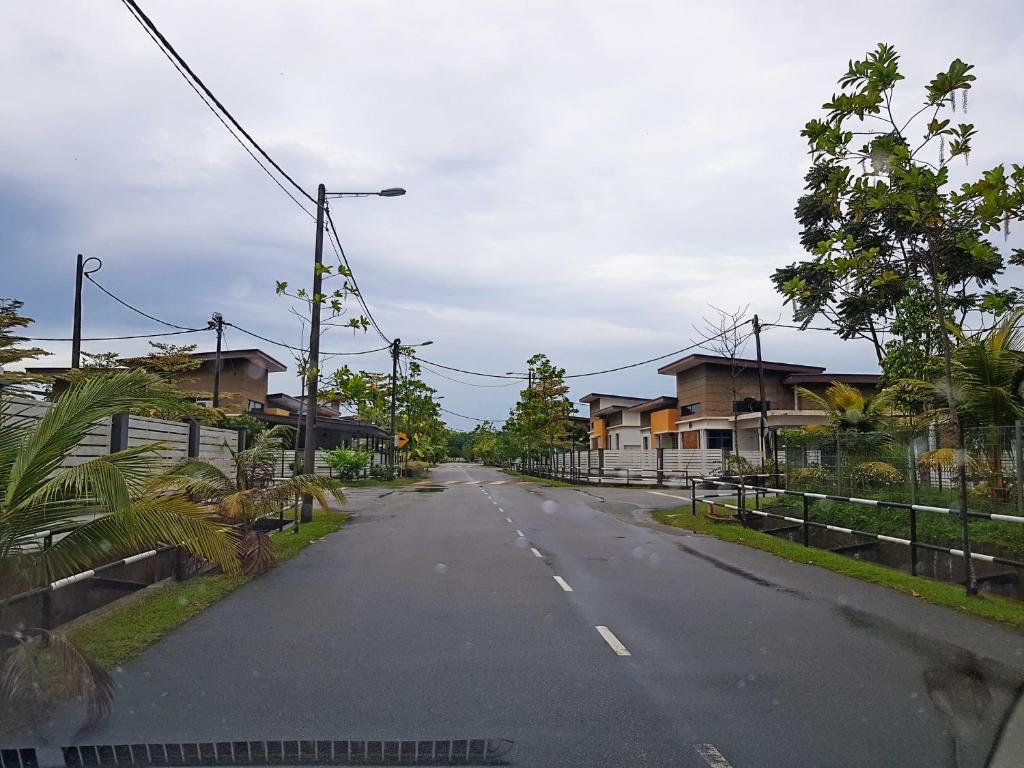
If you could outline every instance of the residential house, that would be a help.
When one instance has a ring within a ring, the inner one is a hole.
[[[646,402],[648,398],[644,398],[598,393],[590,393],[580,399],[580,402],[589,405],[590,433],[590,448],[595,449],[608,449],[617,450],[642,448],[640,414],[631,410],[633,406]]]
[[[761,450],[759,432],[761,405],[757,360],[744,358],[732,358],[703,354],[692,354],[661,367],[658,373],[675,376],[677,418],[676,423],[677,443],[680,448],[700,448],[756,452]],[[827,373],[824,367],[763,360],[762,365],[767,429],[772,431],[825,423],[827,414],[800,399],[796,387],[800,386],[821,393],[834,381],[846,382],[869,394],[877,390],[880,374]],[[735,427],[736,445],[732,442]]]
[[[316,415],[315,444],[318,449],[332,449],[338,447],[356,448],[383,453],[390,440],[389,433],[369,422],[361,421],[352,416],[343,414],[333,404],[318,404]],[[284,393],[267,394],[267,407],[252,411],[251,415],[269,425],[283,424],[296,427],[299,444],[303,444],[305,437],[305,408],[306,398],[302,396],[291,396]]]
[[[285,365],[260,349],[243,349],[239,350],[224,350],[220,353],[221,363],[220,386],[220,407],[231,414],[262,410],[267,404],[268,376],[270,372],[283,372],[287,370]],[[184,391],[204,393],[204,397],[198,400],[200,404],[211,405],[217,352],[195,352],[190,356],[201,364],[197,369],[176,374],[164,374],[164,379]],[[30,367],[27,372],[54,377],[54,393],[59,394],[68,384],[61,377],[70,369],[65,367]]]

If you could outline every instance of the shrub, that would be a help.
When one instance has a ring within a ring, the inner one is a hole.
[[[369,471],[370,478],[381,480],[388,480],[393,479],[393,472],[391,466],[386,464],[371,464]]]
[[[795,485],[819,486],[832,481],[832,476],[830,471],[821,467],[805,467],[803,468],[796,468],[788,471],[787,478],[789,483]]]
[[[414,460],[410,460],[405,465],[403,472],[404,476],[415,478],[423,478],[427,476],[427,472],[430,466],[428,462]]]
[[[899,470],[886,462],[876,461],[867,461],[855,465],[851,472],[851,481],[859,487],[873,488],[901,481],[903,477]]]
[[[371,457],[369,452],[339,447],[329,451],[324,452],[324,458],[326,462],[342,479],[351,480],[359,478],[370,463]]]
[[[742,474],[744,475],[751,474],[752,466],[748,460],[737,454],[730,454],[726,460],[725,467],[727,472],[733,474]]]

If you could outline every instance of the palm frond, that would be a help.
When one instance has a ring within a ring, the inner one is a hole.
[[[286,502],[298,496],[309,495],[314,498],[322,509],[328,509],[330,498],[343,503],[345,499],[342,483],[336,479],[314,474],[303,474],[294,476],[286,479],[265,491],[267,497],[276,502]]]
[[[79,527],[45,551],[36,555],[38,580],[67,576],[98,563],[165,545],[180,546],[202,559],[214,563],[226,572],[237,572],[237,536],[233,530],[213,520],[213,509],[195,504],[179,496],[158,496],[135,500],[129,509],[102,516]]]
[[[8,508],[17,506],[21,499],[30,494],[55,471],[90,429],[100,420],[131,409],[142,399],[150,396],[159,379],[143,371],[129,370],[90,379],[70,388],[58,399],[23,437],[18,454],[8,474],[3,503]]]
[[[3,639],[11,641],[0,657],[2,664],[0,668],[0,714],[9,713],[9,717],[0,718],[0,721],[12,719],[15,713],[28,714],[32,721],[37,720],[42,714],[45,702],[44,685],[38,659],[38,644],[33,637],[20,632],[18,635],[4,635]]]
[[[111,709],[116,687],[112,676],[62,635],[54,632],[45,632],[46,643],[52,651],[61,670],[63,681],[72,695],[82,699],[86,707],[86,725],[94,724],[107,715]]]
[[[243,538],[240,544],[240,559],[243,573],[247,575],[259,575],[271,569],[276,561],[270,537],[267,533],[260,531],[250,531]]]

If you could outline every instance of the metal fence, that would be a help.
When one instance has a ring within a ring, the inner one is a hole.
[[[962,460],[966,468],[970,506],[981,511],[1024,515],[1024,436],[1019,425],[965,430],[965,450],[962,456],[954,447],[949,433],[932,427],[911,434],[895,435],[883,433],[847,433],[820,439],[810,436],[797,445],[791,444],[785,447],[786,488],[838,495],[867,496],[874,499],[946,507],[957,506],[959,494],[957,464]]]

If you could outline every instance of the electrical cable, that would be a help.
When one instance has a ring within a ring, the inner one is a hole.
[[[465,381],[448,376],[427,364],[420,358],[415,359],[421,364],[422,368],[437,376],[452,382],[468,386],[479,388],[504,388],[517,385],[518,381],[513,381],[508,383],[498,384],[481,384]]]
[[[139,309],[117,296],[97,282],[95,279],[88,274],[82,275],[87,279],[102,292],[123,306],[138,314],[162,325],[184,331],[196,331],[207,330],[210,328],[190,328],[166,321],[149,314]]]
[[[384,334],[369,308],[360,290],[354,273],[348,260],[334,224],[329,207],[325,207],[326,218],[329,225],[329,234],[333,236],[332,249],[336,246],[335,251],[348,271],[348,277],[352,284],[353,290],[367,317],[377,332],[384,341],[390,344],[393,340]]]
[[[234,323],[230,323],[225,321],[223,325],[232,327],[243,333],[279,347],[285,348],[305,354],[306,350],[305,347],[299,347],[275,340],[269,338],[242,327]],[[332,352],[320,352],[321,357],[360,355],[383,351],[389,349],[391,345],[367,350]]]
[[[145,334],[126,335],[103,337],[83,337],[79,341],[98,341],[121,340],[173,336],[214,330],[210,328],[204,328],[202,329],[191,329],[176,331]],[[40,337],[34,337],[30,338],[24,337],[28,341],[74,341],[74,338]]]
[[[652,358],[616,367],[589,372],[565,375],[563,379],[573,379],[605,374],[628,369],[659,361],[702,346],[708,342],[719,338],[752,321],[746,320],[716,334],[677,350]],[[493,374],[457,368],[422,358],[417,356],[416,359],[444,369],[466,374],[492,378],[526,380],[527,377],[504,374]]]
[[[121,0],[136,19],[150,35],[168,58],[176,64],[176,68],[195,90],[197,85],[232,124],[250,143],[291,185],[316,206],[318,202],[284,170],[255,140],[241,125],[191,68],[134,0]],[[268,170],[260,163],[261,167],[269,174]],[[206,99],[202,100],[212,109]],[[297,205],[307,210],[296,200]]]
[[[841,329],[833,327],[821,327],[805,326],[793,324],[785,324],[776,322],[774,323],[763,323],[761,327],[763,328],[778,327],[802,330],[807,330],[833,332],[839,332]]]
[[[506,419],[482,419],[475,417],[468,416],[451,411],[438,405],[439,410],[445,413],[462,418],[483,423],[502,423],[508,420]]]

